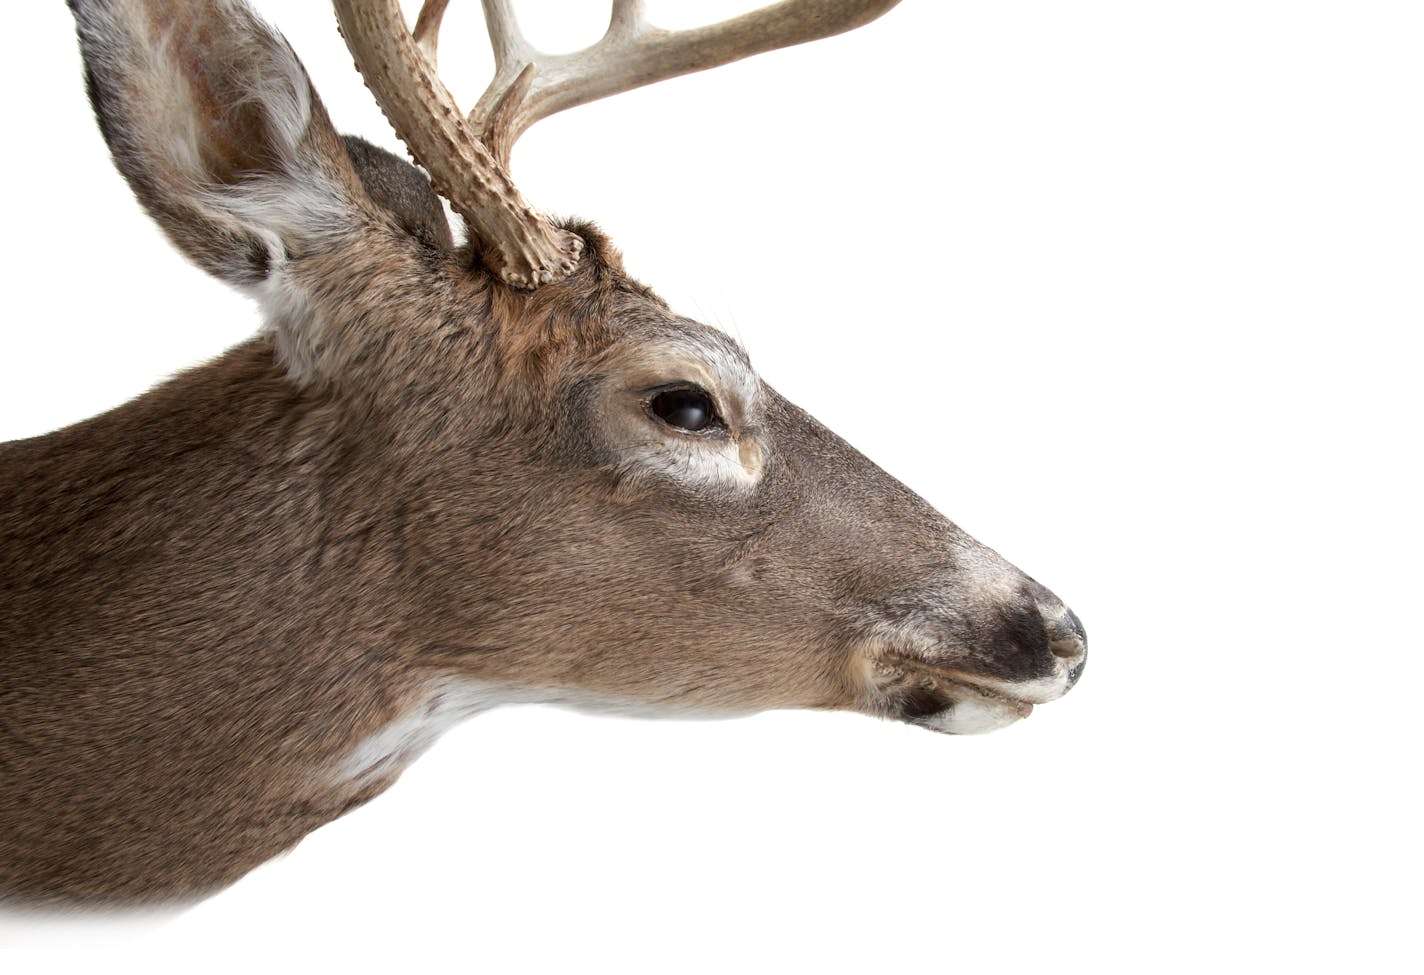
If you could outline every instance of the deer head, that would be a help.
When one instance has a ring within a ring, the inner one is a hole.
[[[266,323],[262,337],[110,414],[47,437],[6,446],[0,492],[15,575],[7,582],[14,681],[4,725],[29,729],[0,818],[0,886],[47,895],[155,896],[212,889],[379,790],[450,720],[503,701],[546,701],[647,715],[733,715],[773,708],[848,709],[958,734],[996,730],[1067,692],[1082,671],[1087,647],[1080,622],[1052,593],[966,534],[759,378],[741,348],[723,333],[678,315],[623,271],[617,252],[592,225],[552,221],[523,202],[506,171],[512,140],[543,115],[633,86],[851,28],[876,17],[895,1],[794,0],[712,27],[670,34],[645,25],[638,2],[615,0],[608,36],[580,56],[541,57],[519,35],[505,0],[485,0],[498,77],[467,119],[433,73],[442,0],[429,1],[411,33],[394,0],[335,0],[343,32],[373,92],[429,175],[334,128],[289,45],[237,0],[72,0],[97,117],[119,169],[179,250],[260,302]],[[97,765],[70,733],[76,721],[123,756],[117,767]],[[61,704],[43,689],[59,658],[85,692]],[[456,246],[432,184],[463,218],[471,239]]]

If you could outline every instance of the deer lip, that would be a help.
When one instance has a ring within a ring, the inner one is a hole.
[[[867,661],[871,670],[870,677],[887,716],[938,732],[959,735],[988,733],[1008,726],[1030,715],[1036,701],[1018,696],[993,678],[966,673],[959,669],[930,663],[921,656],[883,650]]]
[[[958,675],[950,676],[946,675],[938,677],[938,681],[949,693],[958,692],[965,693],[989,703],[996,704],[1017,712],[1023,718],[1032,713],[1035,702],[1018,698],[997,689],[986,687]]]
[[[957,669],[933,665],[923,660],[896,653],[885,654],[878,662],[879,666],[909,674],[931,684],[952,698],[956,698],[960,695],[968,695],[987,703],[996,704],[1018,712],[1025,717],[1032,712],[1034,704],[1044,702],[1019,697],[1004,689],[1001,682],[988,683],[993,678],[980,678]]]
[[[968,734],[980,734],[998,730],[1030,716],[1034,709],[1034,704],[955,676],[940,675],[935,680],[936,689],[951,703],[943,710],[911,722],[935,730],[959,735]]]

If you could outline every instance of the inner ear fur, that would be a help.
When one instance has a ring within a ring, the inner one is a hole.
[[[230,0],[191,3],[180,0],[72,0],[91,101],[116,165],[139,199],[180,250],[209,272],[236,286],[261,285],[290,251],[341,230],[361,205],[362,194],[348,158],[302,66],[285,39],[241,3]]]

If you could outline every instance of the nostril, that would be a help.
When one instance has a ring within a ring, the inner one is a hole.
[[[1048,623],[1048,631],[1050,648],[1054,655],[1070,661],[1082,658],[1086,655],[1087,642],[1085,629],[1077,616],[1069,609],[1065,608],[1062,615]]]

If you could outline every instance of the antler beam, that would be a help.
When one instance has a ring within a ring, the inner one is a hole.
[[[470,120],[496,158],[507,160],[513,142],[534,123],[560,111],[659,81],[720,66],[761,53],[843,33],[873,21],[895,6],[900,0],[788,0],[712,25],[677,31],[662,30],[645,21],[643,0],[614,0],[611,21],[604,38],[588,48],[566,56],[537,53],[520,34],[507,0],[483,0],[496,62],[496,78],[471,112]]]
[[[726,64],[752,55],[838,34],[872,21],[900,0],[787,0],[714,25],[669,32],[646,22],[643,0],[613,0],[610,25],[602,40],[571,56],[538,53],[520,33],[510,0],[482,0],[496,67],[494,80],[466,119],[435,71],[438,34],[448,0],[426,0],[412,33],[396,0],[334,0],[338,21],[358,67],[386,115],[414,157],[429,171],[434,186],[466,221],[484,262],[508,284],[527,288],[564,277],[576,266],[583,243],[525,203],[507,173],[512,144],[532,124],[559,111],[661,80]]]
[[[432,185],[468,223],[472,239],[486,264],[511,286],[530,288],[564,277],[575,268],[583,241],[558,227],[525,202],[505,170],[480,141],[434,70],[433,56],[439,19],[448,0],[430,0],[418,23],[426,25],[419,42],[408,29],[397,0],[333,0],[339,23],[358,68],[390,122],[413,156],[430,174]]]

